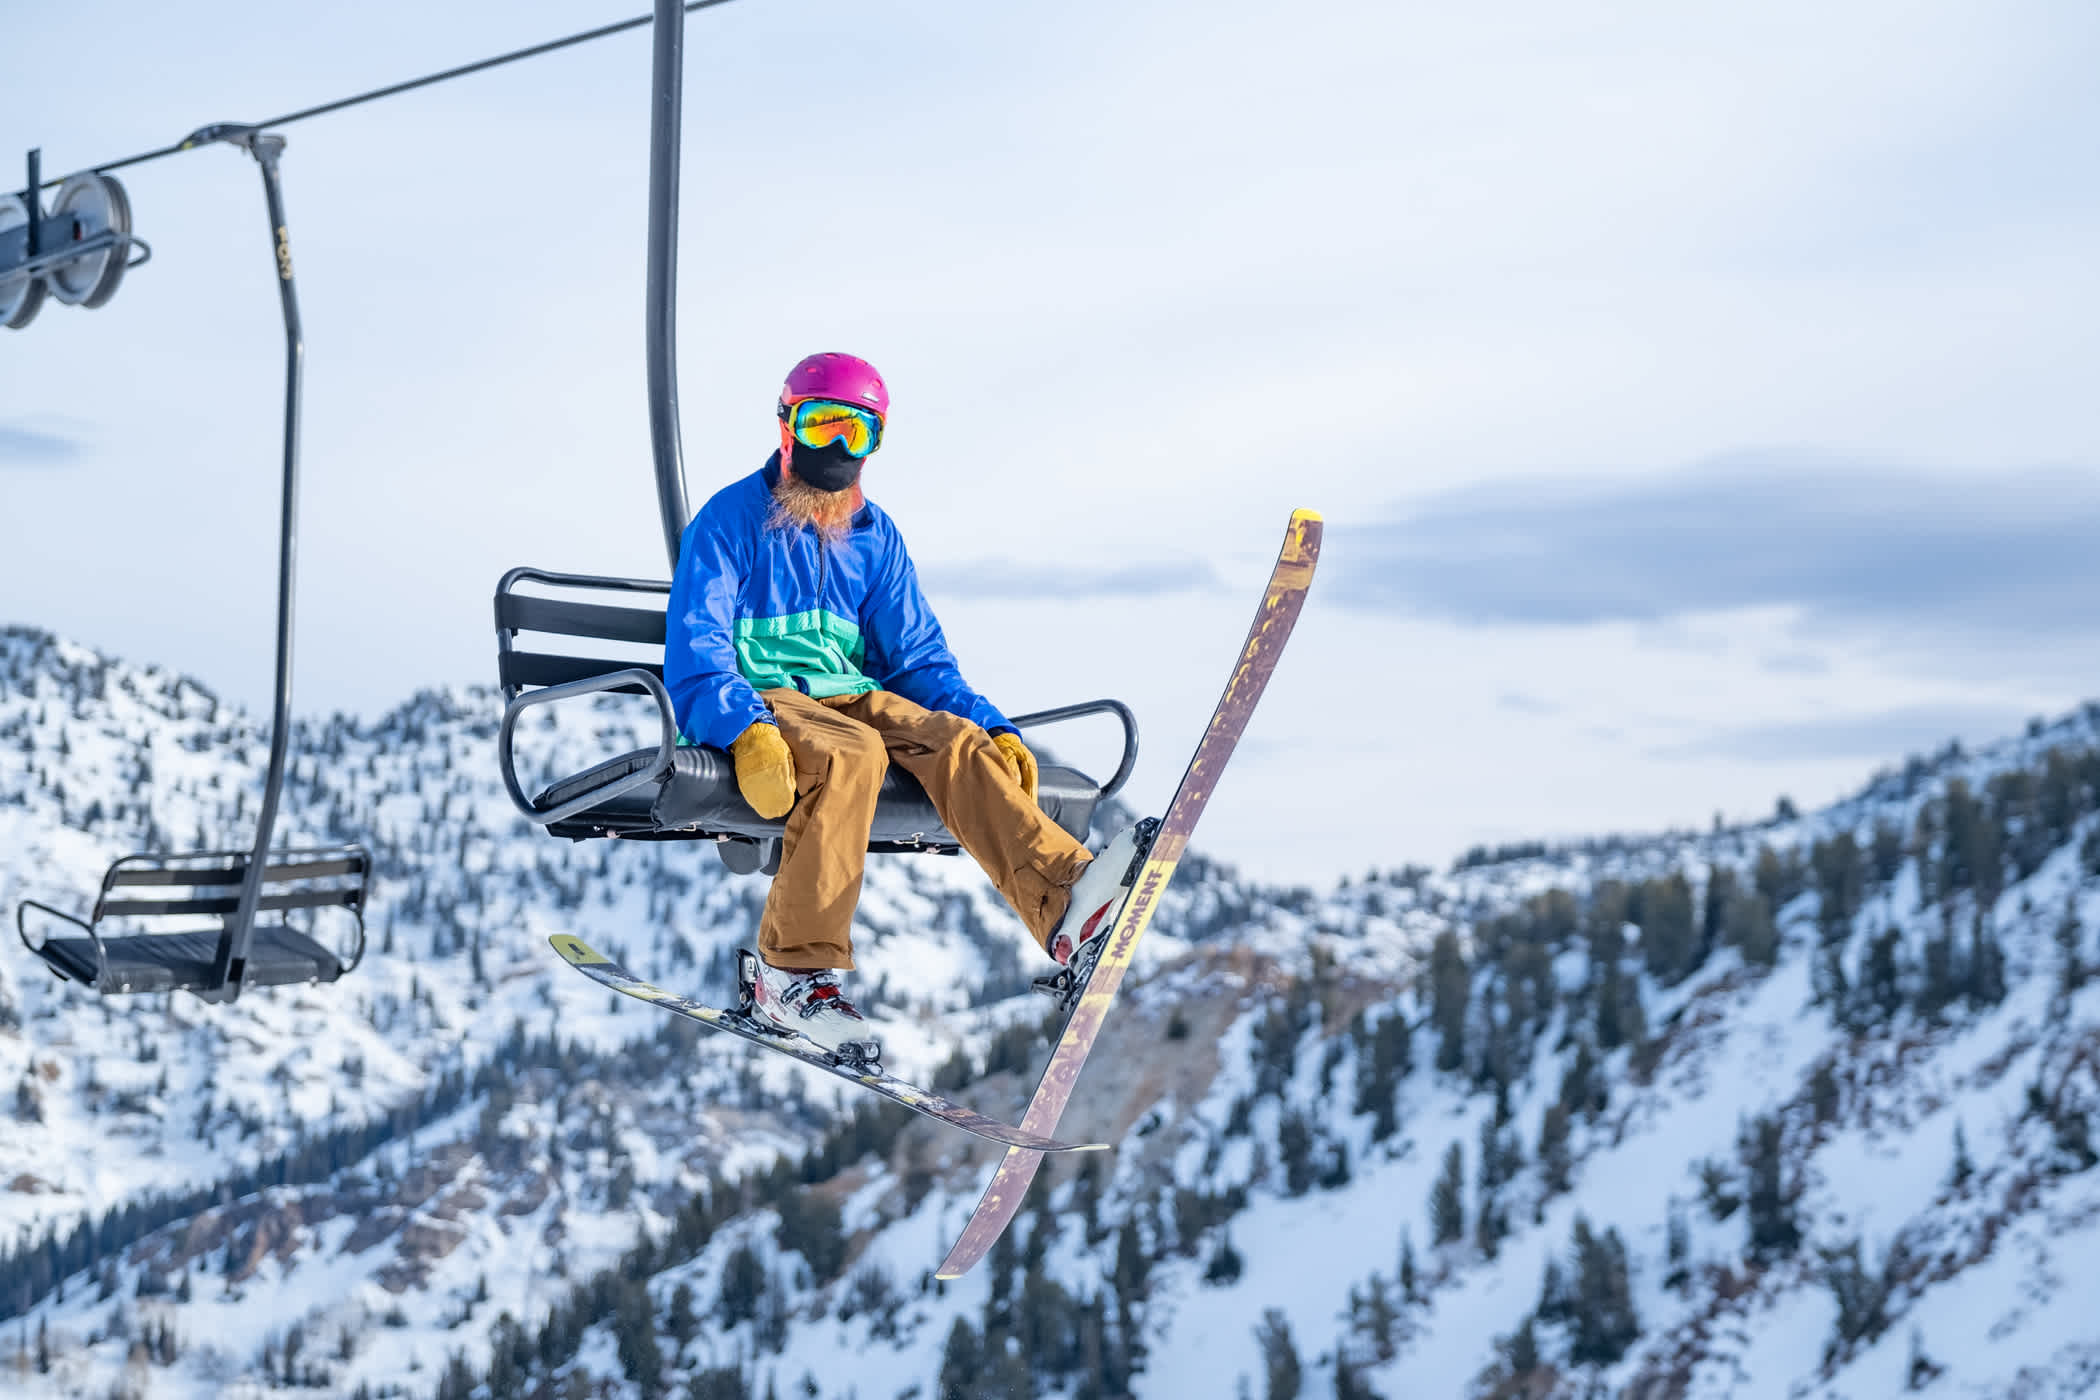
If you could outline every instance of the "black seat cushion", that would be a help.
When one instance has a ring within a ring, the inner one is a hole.
[[[123,935],[101,939],[108,960],[108,976],[98,983],[100,971],[94,939],[83,937],[47,938],[38,954],[59,973],[105,994],[204,989],[209,984],[218,949],[219,935],[215,930],[184,933]],[[306,934],[281,926],[254,928],[242,984],[252,986],[334,981],[340,976],[341,963],[336,956]]]
[[[710,747],[681,745],[674,751],[672,772],[659,784],[646,784],[549,828],[556,834],[655,834],[672,831],[765,838],[781,836],[785,822],[760,818],[742,798],[735,781],[733,759],[724,751]],[[945,829],[919,782],[893,765],[883,780],[869,841],[876,846],[955,846],[955,837]],[[1084,841],[1100,787],[1082,771],[1044,762],[1039,771],[1038,806],[1074,839]],[[544,810],[649,767],[658,751],[649,749],[626,754],[550,786],[534,800]]]

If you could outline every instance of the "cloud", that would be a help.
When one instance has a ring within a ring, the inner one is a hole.
[[[1771,455],[1728,459],[1660,478],[1490,485],[1431,496],[1395,522],[1329,532],[1337,598],[1363,607],[1488,623],[1658,622],[1695,612],[1770,605],[1796,606],[1809,628],[1958,630],[2039,640],[2100,632],[2100,471],[2036,470],[1957,477],[1898,471],[1879,466]]]
[[[1767,655],[1760,662],[1762,669],[1772,674],[1814,676],[1828,674],[1831,669],[1831,663],[1827,657],[1808,650],[1790,650]]]
[[[83,444],[76,438],[0,423],[0,465],[48,465],[69,461],[80,455]]]
[[[1981,704],[1928,704],[1897,708],[1875,713],[1772,723],[1725,730],[1684,743],[1653,748],[1648,756],[1661,759],[1714,758],[1762,762],[1844,759],[1885,760],[1896,753],[1924,753],[1938,750],[1951,738],[1981,740],[2016,731],[2026,719],[2025,713],[2011,707]]]
[[[1187,559],[1095,570],[1080,568],[984,560],[923,569],[929,591],[941,596],[966,596],[974,600],[1073,601],[1110,597],[1151,597],[1177,593],[1220,591],[1223,583],[1207,560]]]

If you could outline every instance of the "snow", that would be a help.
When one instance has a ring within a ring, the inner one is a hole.
[[[1328,966],[1347,1001],[1425,1020],[1429,1001],[1416,979],[1432,939],[1548,890],[1685,872],[1697,893],[1713,869],[1887,821],[1903,828],[1956,776],[1976,787],[2057,745],[2092,745],[2100,709],[1980,752],[1921,760],[1827,810],[1760,827],[1606,840],[1458,870],[1315,892],[1266,889],[1194,860],[1170,893],[1113,1020],[1122,1057],[1092,1064],[1073,1113],[1101,1112],[1118,1141],[1099,1203],[1104,1239],[1082,1238],[1070,1172],[1050,1171],[1061,1212],[1044,1267],[1080,1301],[1106,1286],[1124,1220],[1159,1246],[1175,1188],[1247,1191],[1246,1209],[1153,1265],[1137,1394],[1227,1396],[1262,1374],[1254,1329],[1269,1308],[1287,1316],[1307,1369],[1306,1395],[1323,1394],[1354,1290],[1395,1278],[1403,1230],[1412,1239],[1428,1300],[1406,1309],[1395,1356],[1366,1373],[1381,1394],[1468,1394],[1535,1304],[1547,1258],[1565,1258],[1576,1215],[1626,1241],[1641,1340],[1593,1378],[1612,1389],[1683,1366],[1689,1395],[1883,1396],[1907,1385],[1915,1330],[1943,1395],[2076,1394],[2100,1390],[2100,1172],[2052,1169],[2053,1139],[2027,1111],[2029,1085],[2077,1075],[2079,1047],[2100,1044],[2100,981],[2063,996],[2054,933],[2068,907],[2084,921],[2086,958],[2099,963],[2100,885],[2077,854],[2096,817],[1986,911],[2005,953],[2008,994],[1999,1005],[1848,1031],[1815,1002],[1816,898],[1780,910],[1782,961],[1762,971],[1724,950],[1674,988],[1635,976],[1656,1052],[1645,1078],[1625,1047],[1604,1058],[1609,1108],[1573,1127],[1573,1192],[1545,1198],[1534,1146],[1570,1053],[1559,1011],[1518,1070],[1508,1103],[1526,1163],[1500,1192],[1512,1231],[1488,1259],[1471,1239],[1480,1133],[1494,1106],[1473,1082],[1433,1070],[1434,1033],[1418,1033],[1395,1137],[1378,1144],[1353,1106],[1354,1050],[1315,1011],[1281,1095],[1255,1099],[1246,1133],[1228,1127],[1258,1086],[1256,1028],[1287,982]],[[727,951],[748,939],[765,885],[727,875],[705,849],[548,841],[514,818],[492,771],[493,695],[427,691],[380,720],[302,723],[287,816],[301,840],[356,834],[380,857],[366,964],[339,986],[252,992],[230,1007],[175,996],[107,1004],[53,981],[27,956],[0,957],[0,1089],[35,1105],[0,1140],[0,1240],[33,1238],[86,1212],[216,1183],[334,1127],[374,1121],[499,1058],[513,1025],[599,1055],[582,1073],[511,1074],[516,1099],[492,1121],[519,1164],[484,1157],[479,1090],[349,1168],[387,1184],[427,1168],[443,1178],[372,1245],[349,1247],[373,1213],[327,1205],[348,1179],[273,1188],[231,1206],[316,1216],[231,1289],[206,1250],[189,1304],[135,1296],[145,1255],[127,1253],[109,1299],[82,1273],[10,1328],[25,1341],[48,1326],[55,1368],[8,1371],[9,1395],[102,1394],[137,1366],[110,1320],[172,1321],[189,1346],[177,1365],[149,1367],[153,1395],[259,1394],[262,1341],[301,1324],[340,1394],[362,1381],[427,1393],[453,1351],[481,1365],[499,1312],[532,1322],[710,1179],[755,1178],[799,1154],[850,1099],[831,1078],[723,1036],[664,1041],[665,1018],[566,972],[544,948],[547,934],[572,931],[668,986],[726,997]],[[18,629],[0,634],[0,899],[33,897],[77,911],[108,859],[147,841],[229,843],[252,818],[266,736],[194,683]],[[955,1319],[982,1319],[988,1270],[936,1289],[927,1278],[978,1199],[992,1156],[940,1135],[932,1191],[908,1211],[897,1164],[864,1160],[832,1184],[854,1240],[842,1278],[817,1289],[756,1210],[649,1284],[660,1305],[685,1281],[706,1313],[730,1250],[748,1242],[792,1290],[784,1352],[705,1319],[686,1366],[746,1362],[786,1393],[819,1356],[839,1397],[928,1396]],[[998,995],[1033,954],[1019,926],[967,861],[898,857],[873,860],[855,934],[891,1069],[922,1082],[959,1049],[980,1059],[1000,1030],[1041,1020],[1040,999]],[[1735,1164],[1744,1123],[1778,1113],[1808,1239],[1793,1260],[1747,1269],[1743,1210],[1715,1221],[1701,1201],[1701,1163]],[[1890,1300],[1891,1326],[1875,1340],[1837,1351],[1819,1253],[1858,1240],[1870,1269],[1901,1239],[1929,1265]],[[576,766],[632,742],[632,714],[612,706],[537,720],[526,738],[535,763]],[[1278,1140],[1287,1107],[1348,1153],[1348,1184],[1287,1193]],[[1915,948],[1936,924],[1910,864],[1855,919],[1846,966],[1885,925]],[[1451,1143],[1465,1155],[1468,1238],[1431,1249],[1427,1200]],[[894,1337],[840,1308],[863,1271],[881,1271],[898,1299]],[[1674,1207],[1688,1225],[1691,1283],[1665,1287],[1666,1222]],[[621,1374],[609,1328],[594,1327],[573,1366],[601,1377]],[[1836,1120],[1813,1122],[1807,1085],[1822,1064],[1845,1086]],[[1572,995],[1593,973],[1580,942],[1554,951],[1551,980]],[[1246,1265],[1236,1283],[1202,1281],[1213,1245],[1226,1232]],[[1176,1012],[1215,1029],[1178,1044],[1163,1029]],[[1976,1174],[1950,1184],[1958,1122]],[[403,1246],[411,1225],[449,1242],[442,1254]],[[1021,1082],[969,1090],[1014,1099]]]

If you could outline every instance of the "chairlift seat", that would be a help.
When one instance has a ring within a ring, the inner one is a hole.
[[[18,931],[24,943],[57,975],[107,995],[183,990],[214,995],[225,985],[218,975],[251,856],[249,852],[210,852],[193,854],[127,856],[110,866],[90,917],[85,921],[35,901],[25,901],[18,912]],[[263,873],[257,913],[341,908],[352,914],[355,930],[355,948],[345,957],[292,924],[256,924],[250,930],[245,957],[224,979],[251,986],[333,982],[357,966],[364,948],[363,915],[371,857],[362,847],[346,847],[273,852]],[[210,918],[217,926],[105,934],[100,927],[109,919]],[[33,909],[78,930],[31,941],[27,914]]]
[[[499,734],[499,762],[507,790],[520,813],[552,834],[578,840],[599,837],[657,840],[712,840],[723,844],[723,860],[739,871],[757,864],[731,855],[730,845],[763,848],[775,859],[785,821],[762,818],[742,799],[730,755],[717,748],[680,742],[659,661],[522,651],[515,646],[519,632],[536,632],[662,651],[666,630],[662,605],[669,583],[515,569],[501,579],[495,598],[500,680],[508,701]],[[646,694],[658,710],[658,745],[624,753],[555,780],[528,798],[517,773],[516,732],[521,718],[534,706],[607,693]],[[1045,814],[1076,839],[1084,840],[1096,805],[1121,788],[1136,760],[1135,718],[1121,702],[1101,700],[1011,717],[1021,730],[1098,713],[1116,717],[1125,731],[1122,761],[1106,784],[1063,764],[1039,765],[1038,802]],[[953,853],[960,848],[916,778],[892,766],[884,777],[870,834],[869,850]],[[646,595],[659,600],[653,608],[624,607],[517,592],[525,582],[596,595]]]
[[[785,821],[760,818],[745,802],[736,783],[732,758],[722,750],[704,746],[678,745],[669,770],[657,781],[624,791],[548,828],[552,834],[572,837],[619,836],[660,839],[695,832],[760,840],[780,837]],[[946,830],[922,786],[910,774],[892,766],[884,777],[870,834],[870,851],[955,850],[955,838]],[[1076,839],[1084,841],[1102,787],[1080,770],[1048,762],[1039,764],[1038,802],[1045,814]],[[553,784],[533,799],[534,807],[549,811],[586,793],[614,788],[623,777],[648,770],[659,758],[656,748],[627,753]]]
[[[38,951],[46,964],[63,977],[100,992],[129,994],[209,988],[220,940],[218,932],[200,931],[187,933],[121,935],[99,939],[84,936],[48,938]],[[289,927],[257,927],[253,930],[243,983],[248,986],[333,982],[347,969],[337,955],[306,935]]]

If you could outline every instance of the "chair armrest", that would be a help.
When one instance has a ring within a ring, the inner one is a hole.
[[[530,821],[543,826],[555,823],[634,789],[662,779],[670,771],[677,743],[677,729],[670,697],[660,678],[645,668],[632,668],[523,693],[507,704],[498,734],[499,765],[507,792],[515,807]],[[658,707],[661,729],[658,753],[648,768],[626,775],[610,784],[547,809],[538,808],[524,793],[516,776],[513,748],[516,722],[531,707],[639,684],[651,695]]]
[[[33,954],[38,948],[30,943],[26,928],[26,911],[31,908],[80,928],[94,944],[97,955],[98,987],[108,970],[106,950],[93,925],[38,901],[25,899],[18,907],[17,914],[18,937]]]
[[[1136,719],[1129,707],[1118,701],[1103,699],[1058,707],[1011,717],[1010,721],[1018,730],[1061,722],[1098,713],[1113,714],[1121,723],[1124,733],[1124,748],[1120,763],[1101,790],[1101,798],[1111,798],[1124,786],[1134,768],[1138,753],[1139,739]]]

